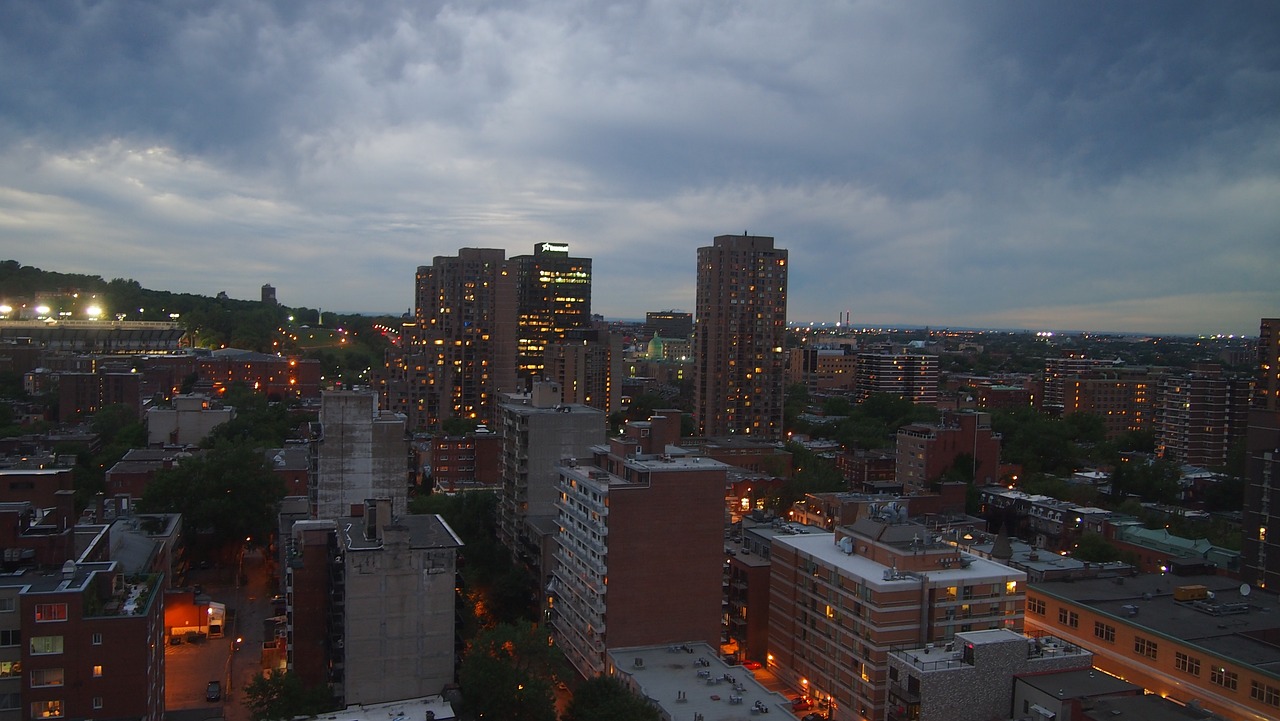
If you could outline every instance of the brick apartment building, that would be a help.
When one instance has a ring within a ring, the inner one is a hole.
[[[718,647],[721,636],[724,504],[727,465],[711,459],[684,454],[678,446],[679,416],[655,416],[648,421],[628,423],[623,433],[595,451],[593,458],[559,468],[559,534],[552,585],[551,624],[557,643],[578,672],[588,679],[606,670],[606,652],[609,648],[699,641]]]

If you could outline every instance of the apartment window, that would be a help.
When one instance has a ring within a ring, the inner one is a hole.
[[[21,663],[18,661],[4,661],[0,663],[0,678],[13,677],[21,676]]]
[[[1255,681],[1251,681],[1251,698],[1257,700],[1274,707],[1280,707],[1280,688]]]
[[[30,641],[30,653],[34,655],[62,654],[64,645],[62,636],[40,636],[38,637],[32,637]]]
[[[1027,612],[1042,616],[1046,614],[1046,605],[1043,599],[1037,598],[1028,598],[1026,602],[1026,608]]]
[[[102,645],[103,641],[102,633],[98,633],[94,632],[91,637],[91,641],[92,645]]]
[[[1069,611],[1065,608],[1059,608],[1058,623],[1066,625],[1072,628],[1078,628],[1079,624],[1079,617],[1077,612]]]
[[[67,620],[67,603],[54,603],[52,604],[37,604],[35,607],[35,620],[38,622],[58,622]]]
[[[16,710],[20,708],[21,699],[19,693],[8,693],[6,694],[0,694],[0,710]]]
[[[1237,690],[1238,686],[1238,676],[1235,672],[1229,671],[1219,665],[1211,667],[1210,681],[1214,684],[1233,691]]]
[[[49,718],[60,718],[64,716],[63,703],[61,700],[33,702],[31,705],[31,717],[36,719]]]
[[[92,676],[96,678],[101,678],[103,675],[103,666],[100,664],[95,664],[92,668]]]
[[[40,669],[33,669],[31,673],[31,687],[47,687],[62,686],[64,683],[64,674],[62,668],[42,668]]]
[[[1135,653],[1149,658],[1153,660],[1157,658],[1158,650],[1158,646],[1156,642],[1139,636],[1135,636],[1134,647]]]
[[[1175,652],[1175,668],[1180,671],[1196,676],[1200,675],[1200,659],[1189,656],[1181,652]]]
[[[1094,633],[1095,637],[1114,644],[1116,632],[1115,627],[1101,622],[1095,622]]]
[[[16,609],[16,603],[14,597],[7,597],[5,598],[0,598],[0,612],[14,612]]]
[[[103,709],[103,697],[93,697],[92,702],[92,707],[95,709]]]
[[[9,630],[0,630],[0,647],[7,647],[18,646],[21,642],[21,633],[20,629],[13,629]]]

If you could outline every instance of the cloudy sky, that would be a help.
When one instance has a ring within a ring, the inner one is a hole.
[[[397,313],[411,307],[414,268],[463,247],[497,247],[524,255],[539,241],[559,241],[595,261],[594,311],[609,317],[643,317],[644,310],[693,309],[696,249],[720,233],[772,235],[791,255],[789,315],[793,321],[833,321],[849,310],[855,323],[1257,334],[1259,317],[1280,315],[1280,9],[1272,2],[742,2],[537,0],[460,2],[78,2],[0,2],[0,256],[49,270],[135,279],[148,288],[252,298],[269,282],[286,305]]]

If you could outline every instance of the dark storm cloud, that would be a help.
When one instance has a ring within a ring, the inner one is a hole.
[[[736,3],[708,2],[272,3],[227,0],[207,3],[5,3],[0,13],[0,229],[23,263],[130,278],[161,288],[197,269],[191,290],[253,297],[263,281],[278,286],[283,302],[340,309],[397,310],[410,305],[413,267],[461,247],[492,246],[523,254],[539,240],[561,240],[596,260],[596,311],[631,318],[650,308],[692,307],[695,248],[723,232],[772,233],[792,253],[791,318],[825,320],[846,309],[869,322],[1037,325],[1163,330],[1247,330],[1280,304],[1280,294],[1265,270],[1280,262],[1279,18],[1273,5],[1257,3]],[[202,265],[197,259],[210,248],[242,262]]]

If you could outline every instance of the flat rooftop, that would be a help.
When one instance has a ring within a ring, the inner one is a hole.
[[[967,568],[960,565],[951,568],[917,572],[912,575],[903,575],[895,580],[884,580],[884,574],[889,568],[864,556],[844,553],[835,543],[835,533],[827,533],[787,536],[783,535],[775,536],[772,542],[774,546],[787,546],[862,579],[865,584],[879,591],[891,590],[920,583],[919,577],[926,576],[931,583],[945,583],[949,585],[963,585],[967,581],[977,581],[981,579],[1002,579],[1024,581],[1027,574],[1001,564],[960,552],[961,557],[971,562]]]
[[[344,710],[313,717],[317,721],[422,721],[426,719],[434,719],[438,721],[446,721],[457,718],[451,705],[440,696],[429,696],[379,704],[349,706]]]
[[[1120,693],[1142,693],[1142,687],[1095,669],[1090,668],[1046,673],[1032,673],[1017,676],[1018,683],[1025,684],[1046,694],[1071,699],[1110,695]]]
[[[634,683],[643,695],[661,707],[668,717],[676,719],[692,719],[699,716],[705,721],[740,721],[761,715],[760,708],[767,708],[768,718],[780,721],[795,721],[789,698],[768,690],[756,680],[751,671],[743,667],[724,663],[717,652],[705,643],[687,643],[678,645],[617,648],[608,652],[617,674]]]
[[[1280,633],[1280,600],[1275,595],[1244,586],[1237,580],[1215,575],[1174,576],[1165,574],[1144,574],[1130,577],[1032,583],[1030,589],[1063,598],[1116,618],[1122,622],[1272,673],[1280,675],[1280,647],[1258,640],[1269,633]],[[1175,601],[1173,595],[1175,588],[1202,584],[1214,597],[1199,604]],[[1248,588],[1247,596],[1240,592]]]

